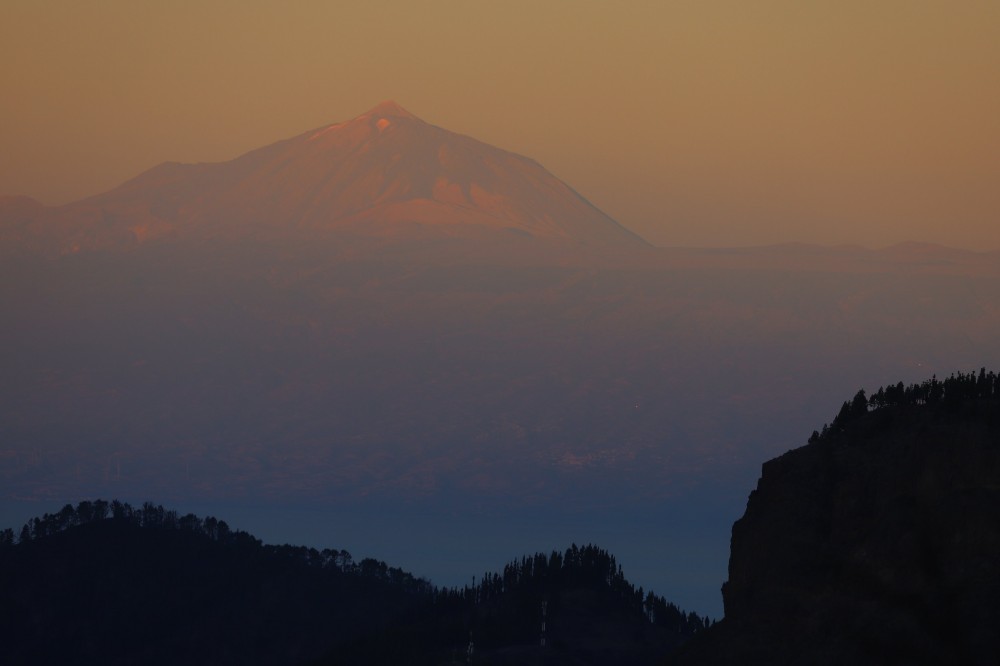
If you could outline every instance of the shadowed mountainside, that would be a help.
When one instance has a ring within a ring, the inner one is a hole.
[[[1000,647],[995,629],[1000,621],[1000,578],[996,559],[1000,549],[1000,385],[995,374],[982,372],[905,387],[902,383],[882,389],[868,399],[862,392],[846,403],[834,421],[808,445],[765,463],[757,488],[750,496],[745,515],[733,525],[729,580],[723,587],[726,618],[686,647],[670,664],[994,664]]]

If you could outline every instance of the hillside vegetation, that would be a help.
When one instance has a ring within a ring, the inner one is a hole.
[[[572,546],[563,552],[525,556],[463,588],[441,588],[373,558],[357,561],[345,550],[268,545],[214,517],[183,516],[148,502],[138,509],[121,502],[87,501],[29,521],[18,533],[9,528],[0,533],[0,641],[9,664],[99,663],[104,664],[330,664],[465,663],[472,645],[472,663],[614,664],[649,663],[706,626],[707,619],[684,613],[661,597],[629,584],[614,557],[596,546]]]
[[[996,627],[1000,625],[1000,571],[996,565],[1000,546],[1000,387],[996,373],[983,371],[881,389],[869,398],[860,391],[810,443],[766,463],[743,517],[734,524],[728,582],[723,587],[726,618],[680,650],[672,664],[995,664],[1000,648]]]

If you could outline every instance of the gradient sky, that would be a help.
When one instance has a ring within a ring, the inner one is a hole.
[[[365,2],[226,0],[154,2],[130,0],[2,0],[0,18],[0,194],[25,194],[54,205],[104,191],[162,161],[220,161],[305,130],[358,115],[383,99],[392,99],[432,123],[534,158],[622,223],[658,245],[732,246],[788,242],[855,243],[873,247],[905,241],[926,241],[973,249],[1000,250],[1000,4],[996,0],[803,2],[799,0],[654,2],[393,0]]]

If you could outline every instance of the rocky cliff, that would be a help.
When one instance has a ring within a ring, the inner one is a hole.
[[[934,395],[919,404],[898,404],[863,413],[802,447],[766,463],[743,517],[733,526],[729,580],[723,587],[725,619],[675,657],[678,664],[819,664],[874,663],[995,664],[1000,654],[1000,430],[1000,404],[990,388],[986,397],[975,395],[960,400]]]

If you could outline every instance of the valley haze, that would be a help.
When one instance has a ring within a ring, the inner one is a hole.
[[[879,249],[793,244],[743,248],[658,248],[622,226],[535,161],[423,121],[391,101],[349,120],[328,124],[220,163],[163,163],[102,194],[51,208],[21,195],[0,197],[0,306],[9,324],[0,331],[3,370],[0,380],[0,517],[5,527],[84,498],[113,497],[219,516],[267,541],[299,543],[372,555],[444,585],[457,584],[523,553],[594,542],[615,553],[631,579],[689,609],[719,617],[731,522],[741,514],[763,461],[804,443],[854,391],[1000,365],[1000,254],[909,242]]]

